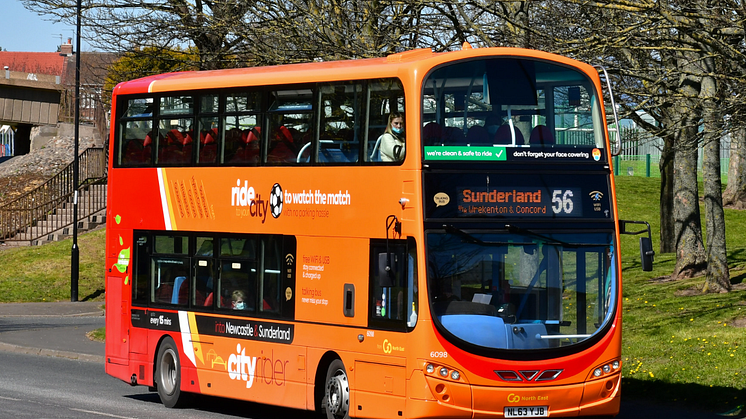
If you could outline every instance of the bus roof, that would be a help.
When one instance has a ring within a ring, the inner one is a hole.
[[[589,74],[596,73],[591,66],[559,55],[534,50],[515,48],[484,48],[472,49],[470,46],[458,51],[435,53],[428,49],[416,49],[379,58],[318,62],[204,71],[194,71],[160,74],[121,83],[114,89],[115,94],[136,94],[236,87],[275,85],[298,83],[352,80],[393,77],[414,70],[423,75],[432,67],[447,62],[483,56],[510,56],[546,59],[579,68]]]

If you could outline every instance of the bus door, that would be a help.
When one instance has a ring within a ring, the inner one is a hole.
[[[134,235],[133,247],[132,280],[132,307],[130,311],[131,321],[132,327],[130,331],[130,349],[132,353],[144,354],[148,354],[148,327],[149,315],[147,307],[150,294],[150,253],[152,250],[152,237],[145,233],[137,232]]]
[[[110,338],[106,340],[106,349],[108,362],[119,363],[126,360],[129,354],[129,322],[126,320],[129,314],[129,299],[125,296],[121,299],[124,279],[117,276],[108,276],[106,285],[107,295],[106,305],[110,307],[117,307],[117,310],[111,310],[113,314],[106,316],[106,326],[109,331]]]
[[[374,330],[378,353],[365,360],[358,360],[355,364],[355,386],[357,390],[353,396],[353,408],[370,417],[400,417],[404,411],[406,391],[406,350],[409,346],[406,333],[414,328],[417,318],[416,255],[414,238],[408,240],[393,240],[383,241],[375,240],[371,241],[370,297],[368,319],[369,327]]]

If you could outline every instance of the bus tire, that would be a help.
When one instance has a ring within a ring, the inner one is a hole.
[[[334,359],[330,364],[327,371],[324,389],[324,396],[322,402],[322,408],[326,415],[327,419],[350,419],[349,410],[350,392],[348,379],[343,362],[338,359]]]
[[[157,391],[162,403],[169,408],[179,407],[184,404],[185,398],[180,389],[181,379],[181,365],[177,348],[174,342],[170,337],[166,337],[162,343],[159,349],[156,362],[156,373],[155,378],[157,385]]]

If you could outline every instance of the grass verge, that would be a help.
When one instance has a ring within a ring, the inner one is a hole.
[[[712,411],[723,412],[745,402],[746,356],[742,347],[746,331],[743,327],[746,316],[746,288],[742,282],[746,272],[746,212],[725,209],[729,267],[734,290],[726,294],[700,294],[704,277],[672,282],[668,278],[675,266],[675,254],[656,255],[653,272],[643,272],[640,268],[638,240],[635,236],[622,236],[623,278],[623,395],[674,403],[682,403]],[[659,249],[659,179],[629,178],[616,179],[620,218],[624,219],[649,221],[653,232],[653,249]]]
[[[91,341],[105,342],[105,327],[102,327],[86,333],[86,335]]]
[[[71,258],[72,238],[63,241],[32,247],[8,248],[0,251],[0,302],[27,302],[70,301],[71,277],[70,262]],[[81,301],[104,301],[105,229],[99,229],[79,235],[78,239],[79,255],[79,265],[78,296]]]

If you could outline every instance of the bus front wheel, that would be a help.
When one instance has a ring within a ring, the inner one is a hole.
[[[184,404],[184,396],[181,391],[180,387],[181,375],[181,367],[177,348],[174,342],[171,338],[166,338],[163,342],[158,352],[156,364],[156,372],[157,390],[161,400],[164,405],[169,408],[178,407]]]
[[[349,419],[349,408],[350,394],[348,378],[345,369],[344,365],[341,360],[335,359],[330,365],[327,371],[326,377],[324,398],[322,404],[326,414],[327,419]]]

